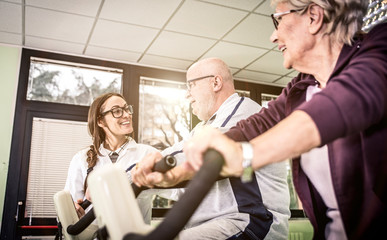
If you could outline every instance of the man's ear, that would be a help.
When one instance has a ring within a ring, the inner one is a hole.
[[[220,91],[222,88],[223,84],[223,80],[221,76],[216,76],[214,77],[213,86],[213,90],[216,92]]]
[[[314,35],[318,33],[321,29],[323,26],[324,13],[324,9],[321,7],[315,4],[310,4],[308,7],[306,15],[307,14],[309,18],[309,32]]]

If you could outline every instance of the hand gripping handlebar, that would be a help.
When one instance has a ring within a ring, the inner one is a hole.
[[[95,217],[95,215],[93,209],[91,209],[76,223],[68,226],[66,230],[69,234],[73,235],[77,235],[79,234],[84,230],[94,221]],[[164,173],[176,166],[176,158],[170,155],[167,155],[155,164],[153,171]],[[148,188],[145,187],[139,187],[136,185],[132,183],[132,187],[136,197],[144,190]],[[80,204],[83,209],[86,209],[89,205],[90,207],[91,202],[87,200],[86,200]]]

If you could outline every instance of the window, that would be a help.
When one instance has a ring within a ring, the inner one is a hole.
[[[122,70],[118,69],[75,63],[31,57],[30,66],[30,71],[28,83],[27,100],[62,103],[77,105],[89,106],[94,98],[106,92],[114,92],[121,93]]]
[[[268,103],[272,100],[274,100],[279,96],[270,94],[262,93],[261,96],[261,106],[267,108],[268,108]]]
[[[34,117],[33,120],[29,170],[28,175],[27,195],[25,211],[25,217],[31,222],[33,218],[56,218],[56,214],[53,199],[53,195],[64,188],[69,164],[73,156],[80,150],[92,144],[91,138],[88,134],[86,122],[48,119],[46,118],[38,118]]]
[[[140,101],[139,106],[140,110],[139,123],[139,142],[151,145],[161,150],[162,150],[170,146],[188,136],[191,128],[191,115],[189,109],[189,103],[185,98],[186,91],[185,84],[179,82],[155,79],[141,78],[140,83]]]
[[[122,93],[128,103],[133,104],[136,114],[139,108],[139,86],[140,76],[146,75],[155,78],[162,78],[166,76],[178,82],[185,77],[185,73],[157,69],[89,58],[79,57],[49,52],[45,52],[28,49],[23,49],[21,58],[14,124],[4,205],[3,220],[1,224],[1,239],[46,238],[41,236],[53,235],[57,232],[56,225],[56,216],[52,201],[53,194],[64,187],[69,163],[76,152],[88,146],[91,142],[86,125],[89,105],[93,97],[109,91]],[[70,141],[62,136],[71,131],[74,135]],[[83,134],[89,140],[81,141],[75,134]],[[61,69],[66,69],[69,77],[59,78],[63,74]],[[138,120],[135,114],[133,126],[138,129]],[[58,181],[51,181],[52,174],[57,174]],[[39,128],[45,128],[45,134],[36,132]],[[86,101],[77,101],[84,96],[88,96]],[[48,81],[39,82],[39,76]],[[72,85],[66,89],[62,89],[68,84]],[[134,137],[138,142],[138,137],[135,132]],[[89,78],[90,72],[94,72],[93,76]],[[64,99],[62,95],[70,97]]]
[[[239,96],[242,97],[249,97],[250,99],[250,91],[244,90],[242,90],[236,89],[236,94],[237,92]]]

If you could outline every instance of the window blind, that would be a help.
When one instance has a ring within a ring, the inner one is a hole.
[[[86,122],[71,121],[42,118],[33,118],[31,146],[29,169],[25,217],[30,219],[30,223],[32,218],[47,218],[56,217],[55,209],[53,199],[53,195],[64,188],[69,164],[74,154],[80,150],[89,146],[92,142],[90,135],[88,133]]]

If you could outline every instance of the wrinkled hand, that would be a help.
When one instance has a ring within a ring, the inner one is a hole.
[[[191,168],[197,172],[203,164],[203,154],[208,148],[212,148],[220,152],[223,156],[225,160],[225,163],[222,169],[221,174],[223,176],[241,176],[243,171],[242,164],[243,157],[242,153],[241,144],[233,141],[223,134],[220,131],[209,126],[206,126],[195,132],[193,138],[185,143],[184,148],[184,152],[186,156],[186,162],[183,164],[190,165],[185,168]]]
[[[79,205],[84,201],[81,199],[79,199],[75,202],[74,202],[76,210],[76,212],[79,218],[83,217],[85,214],[85,210]]]
[[[157,161],[161,160],[163,156],[159,152],[155,152],[147,155],[142,160],[142,161],[137,164],[136,167],[131,170],[132,180],[137,186],[145,186],[149,188],[152,188],[156,186],[161,187],[169,187],[173,186],[182,181],[190,178],[194,174],[183,166],[178,166],[170,170],[163,174],[158,172],[154,172],[152,171]]]

